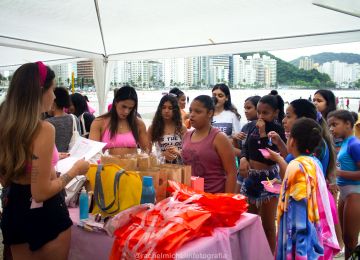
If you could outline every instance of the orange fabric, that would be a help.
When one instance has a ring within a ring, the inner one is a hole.
[[[207,236],[211,235],[215,227],[227,227],[234,226],[241,214],[247,210],[246,197],[236,194],[212,194],[200,192],[196,192],[184,185],[173,181],[169,181],[169,190],[174,191],[173,196],[164,200],[159,202],[154,208],[142,211],[134,216],[130,222],[116,230],[114,234],[115,238],[111,254],[110,259],[150,259],[160,254],[162,259],[172,259],[176,251],[185,243],[198,237]]]

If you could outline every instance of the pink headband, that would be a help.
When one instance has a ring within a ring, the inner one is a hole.
[[[45,65],[44,66],[43,62],[39,61],[37,62],[35,63],[37,63],[39,72],[40,80],[41,87],[43,87],[44,86],[47,74],[47,69]]]

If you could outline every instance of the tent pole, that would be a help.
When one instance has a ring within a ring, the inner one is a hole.
[[[100,15],[99,5],[98,4],[98,0],[94,0],[95,7],[97,15],[98,22],[101,35],[104,51],[104,56],[107,57],[107,53],[105,43],[103,31],[102,26]]]

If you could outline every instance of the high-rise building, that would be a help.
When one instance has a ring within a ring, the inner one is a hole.
[[[149,61],[149,82],[151,86],[154,86],[159,84],[159,83],[164,81],[163,74],[163,64],[157,61]]]
[[[209,70],[209,57],[205,56],[196,56],[198,57],[194,57],[188,58],[185,64],[186,66],[185,70],[186,72],[186,78],[192,82],[188,81],[187,84],[191,86],[208,86],[209,84],[209,79],[210,75]]]
[[[300,58],[299,69],[310,70],[312,70],[314,67],[314,63],[313,59],[312,59],[309,57],[305,57],[301,59]]]
[[[77,78],[92,79],[94,78],[93,73],[93,62],[90,60],[86,60],[88,61],[81,61],[77,62]]]
[[[239,87],[239,86],[244,84],[246,80],[245,71],[245,60],[239,55],[233,55],[232,60],[232,83],[233,87]]]
[[[228,55],[224,55],[222,56],[210,56],[208,60],[209,60],[209,71],[208,69],[209,75],[209,85],[212,86],[218,83],[224,83],[228,84],[229,80],[229,57]]]
[[[349,64],[337,61],[333,61],[331,62],[327,62],[319,66],[318,70],[323,73],[325,73],[329,75],[332,81],[336,82],[338,86],[339,85],[347,85],[350,83],[355,81],[360,78],[360,65],[357,63],[353,64]]]
[[[276,60],[266,55],[263,55],[262,58],[264,69],[264,82],[266,87],[274,86],[276,85],[277,75],[277,64]]]
[[[185,66],[186,66],[185,58],[172,58],[170,59],[166,59],[162,60],[162,61],[164,65],[164,74],[165,86],[184,85],[186,81],[187,75]]]
[[[58,86],[69,86],[71,83],[71,75],[73,71],[75,79],[77,76],[77,68],[76,63],[65,63],[63,64],[59,64],[51,66],[51,67],[55,74],[55,78]]]
[[[185,58],[185,65],[184,63],[185,69],[185,85],[190,87],[193,86],[194,79],[194,75],[193,70],[194,72],[194,66],[193,57],[189,57]]]
[[[245,61],[245,84],[250,84],[250,85],[255,83],[256,81],[256,71],[254,67],[254,61],[252,56],[247,56],[246,60]]]
[[[255,82],[259,84],[260,85],[264,85],[265,83],[265,79],[264,66],[262,58],[261,58],[259,53],[255,53],[257,54],[254,54],[252,58],[253,58],[253,68],[255,69],[256,73],[256,75]]]

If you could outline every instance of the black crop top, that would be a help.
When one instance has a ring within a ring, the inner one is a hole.
[[[265,159],[261,153],[258,149],[268,148],[272,150],[277,152],[279,151],[277,146],[273,144],[269,144],[269,139],[266,137],[260,138],[259,130],[256,126],[256,121],[250,122],[249,130],[245,144],[241,152],[241,157],[245,157],[249,160],[257,161],[268,165],[272,165],[276,164],[273,160]],[[266,122],[265,127],[265,131],[267,135],[270,131],[274,131],[279,134],[280,137],[285,143],[286,141],[285,133],[283,127],[276,123],[272,122]]]

